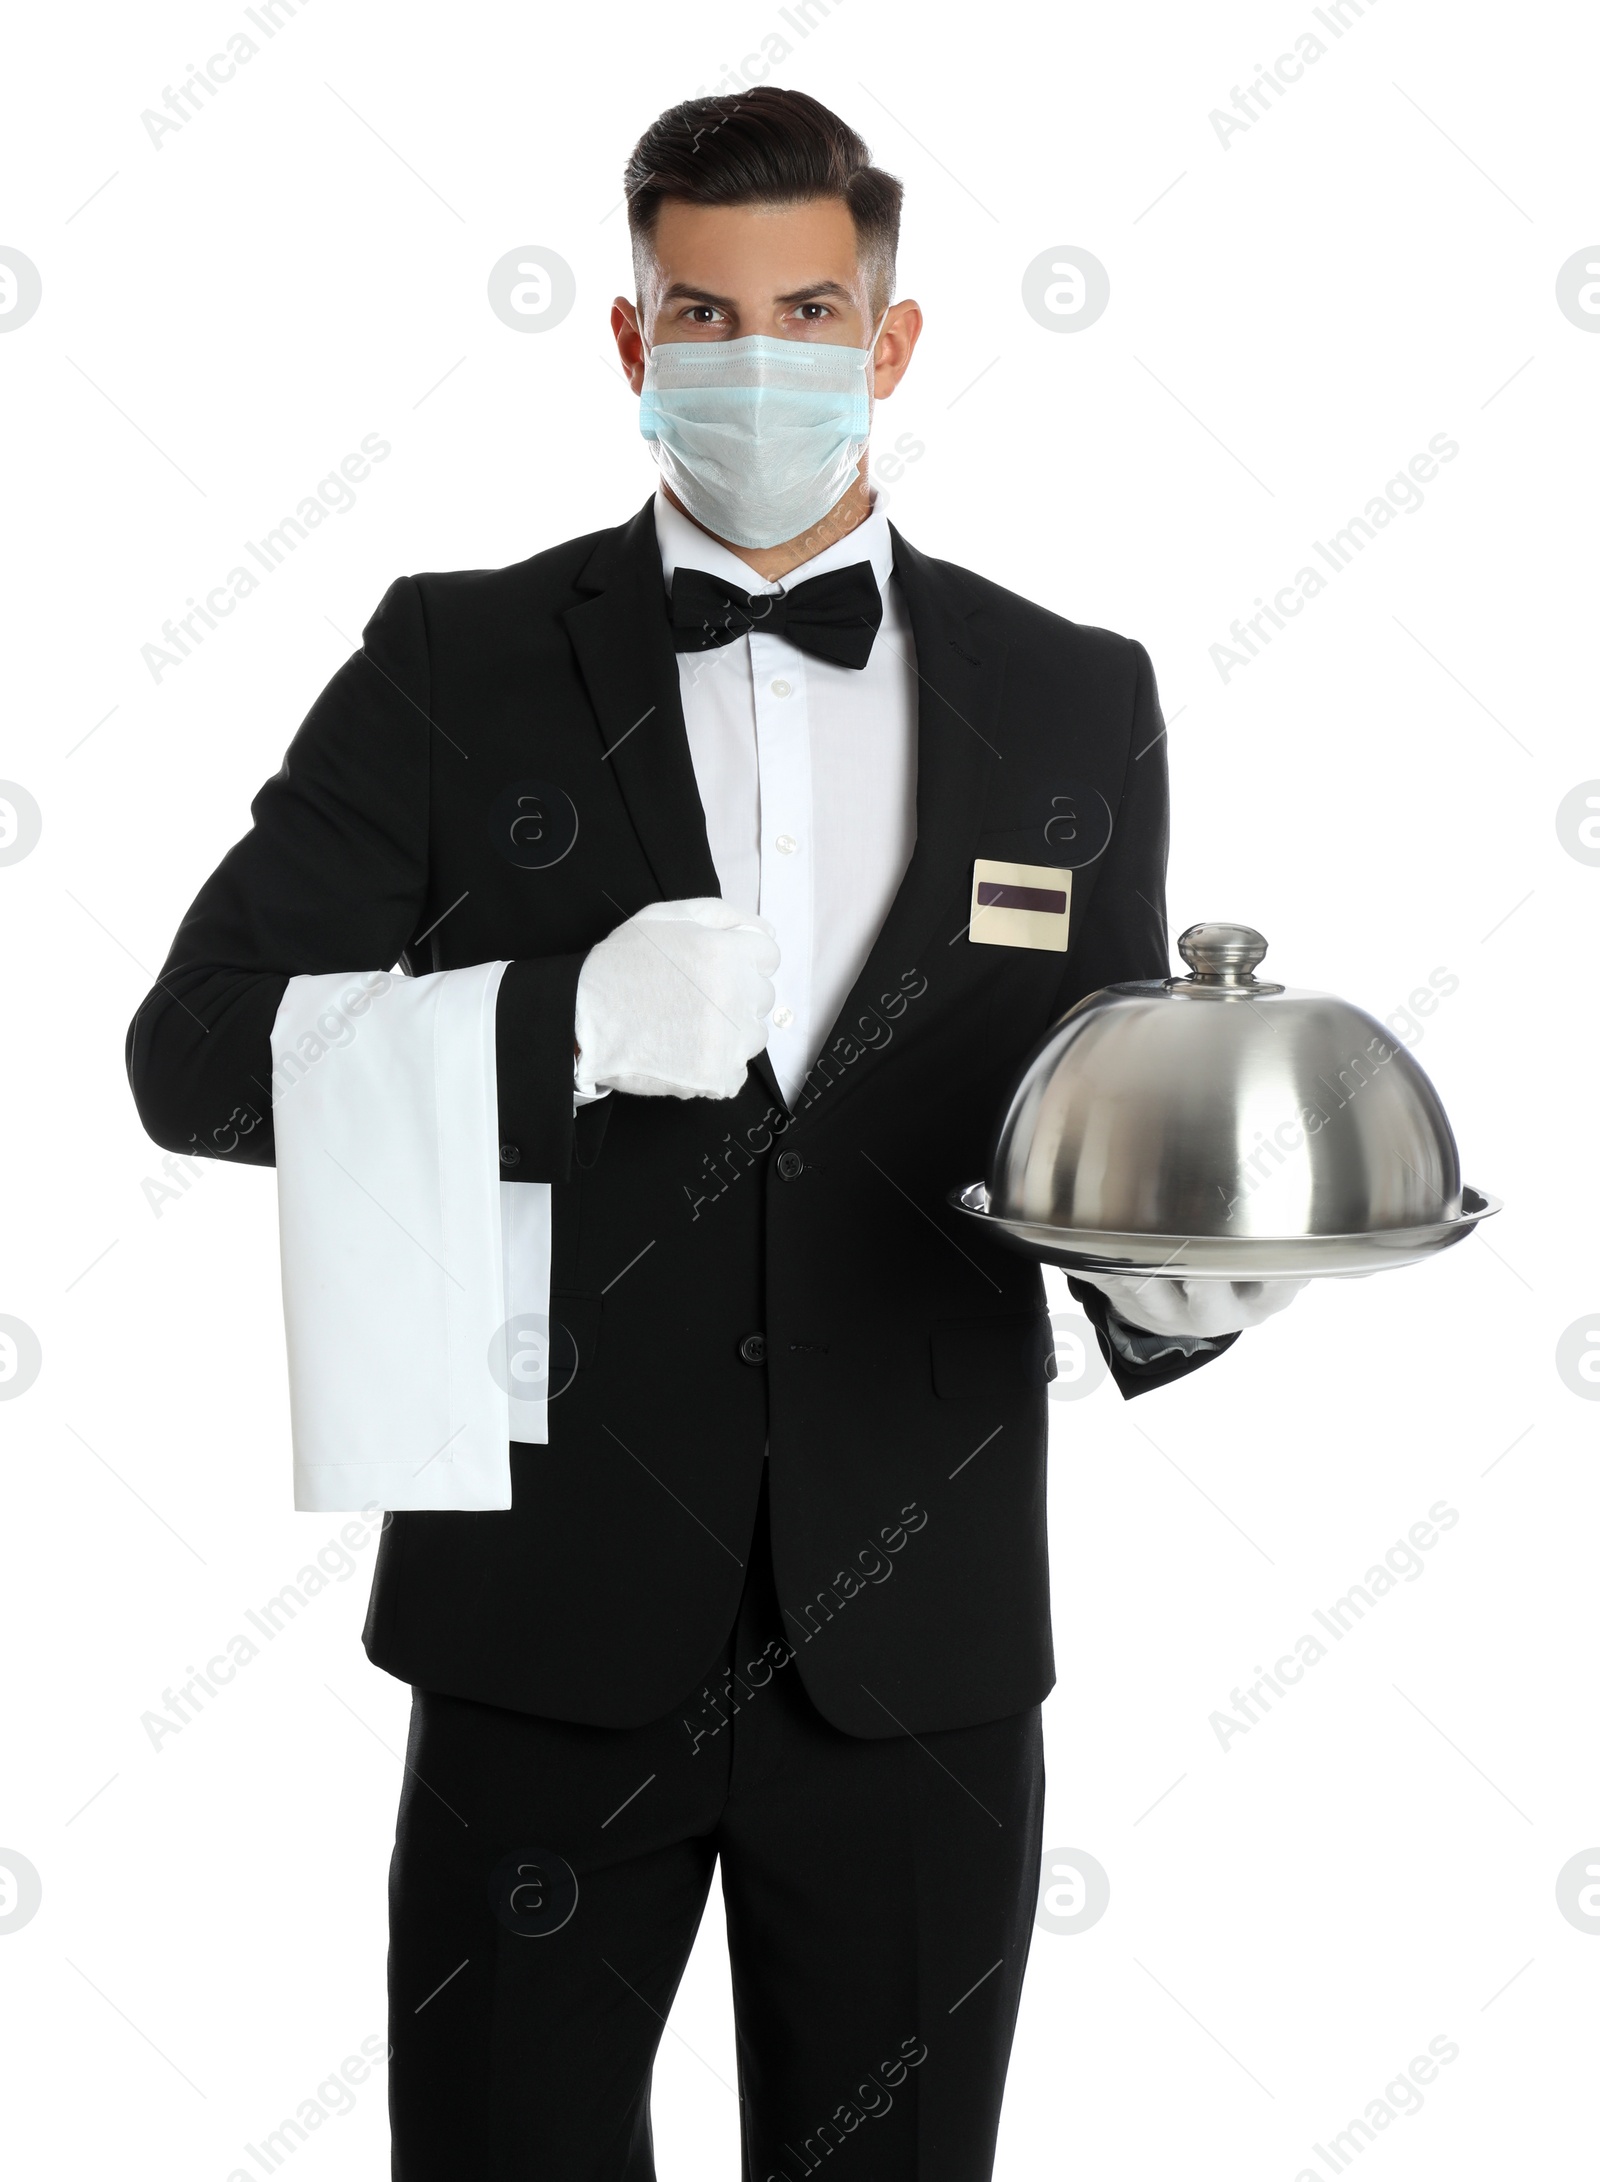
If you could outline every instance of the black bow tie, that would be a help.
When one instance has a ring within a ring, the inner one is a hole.
[[[882,595],[870,562],[863,561],[805,580],[786,593],[753,596],[704,571],[690,567],[674,569],[669,607],[677,652],[715,649],[757,630],[777,635],[810,654],[859,670],[867,664],[883,612]]]

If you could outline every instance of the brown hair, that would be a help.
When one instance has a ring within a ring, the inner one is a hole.
[[[626,163],[624,178],[638,295],[644,299],[658,211],[665,198],[705,205],[787,204],[823,197],[842,198],[850,212],[875,314],[880,313],[892,295],[903,189],[899,179],[873,166],[864,139],[821,103],[801,92],[761,84],[743,92],[694,98],[666,111],[643,133]]]

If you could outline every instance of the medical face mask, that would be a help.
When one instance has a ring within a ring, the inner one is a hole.
[[[656,343],[648,350],[639,420],[662,476],[686,509],[707,531],[736,545],[763,549],[793,539],[823,519],[850,486],[870,435],[870,370],[882,318],[868,349],[758,335],[733,340]]]

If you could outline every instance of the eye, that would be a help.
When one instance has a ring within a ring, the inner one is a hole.
[[[703,304],[688,306],[683,316],[688,323],[703,325],[715,324],[720,319],[721,313],[713,306]]]

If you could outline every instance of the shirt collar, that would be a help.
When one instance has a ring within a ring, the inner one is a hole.
[[[881,591],[886,592],[893,567],[893,546],[886,512],[877,496],[866,519],[830,546],[775,581],[762,581],[748,564],[672,506],[659,486],[654,501],[655,528],[666,588],[670,591],[674,570],[680,565],[702,570],[752,595],[776,594],[812,577],[864,561],[870,562]]]

